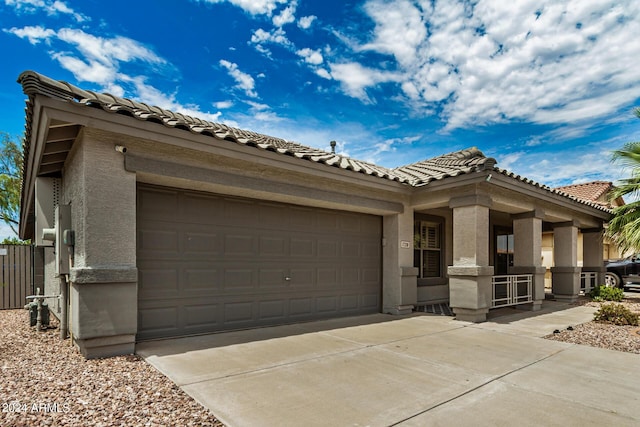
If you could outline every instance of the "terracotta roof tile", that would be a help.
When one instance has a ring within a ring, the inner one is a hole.
[[[559,187],[555,188],[557,190],[568,194],[587,201],[598,202],[600,198],[613,188],[612,182],[600,181],[594,181],[592,182]]]

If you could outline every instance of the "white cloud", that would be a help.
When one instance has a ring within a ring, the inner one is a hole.
[[[253,111],[262,111],[270,109],[269,105],[252,101],[249,100],[243,101],[250,106]]]
[[[264,15],[271,16],[273,12],[278,6],[280,4],[287,3],[287,0],[201,0],[208,3],[221,3],[226,1],[244,10],[244,11],[253,15]]]
[[[305,16],[300,18],[297,23],[298,27],[304,30],[311,28],[312,23],[318,18],[314,15],[308,15],[310,16]]]
[[[4,32],[10,33],[24,39],[25,37],[33,46],[43,41],[46,43],[53,37],[57,34],[55,31],[50,29],[46,29],[40,26],[29,26],[21,28],[12,28],[8,30],[5,29]]]
[[[78,22],[83,22],[88,20],[88,18],[82,14],[76,12],[65,3],[65,2],[58,0],[52,2],[43,0],[5,0],[5,4],[9,6],[14,7],[17,12],[34,13],[41,10],[51,16],[54,16],[59,14],[70,15]]]
[[[112,85],[117,77],[121,63],[136,62],[144,62],[152,64],[166,64],[166,61],[158,56],[152,51],[134,40],[124,37],[104,38],[91,35],[81,30],[64,28],[57,32],[53,30],[40,27],[25,27],[20,29],[12,28],[9,32],[21,38],[27,38],[32,45],[43,41],[49,44],[54,40],[60,41],[77,50],[81,57],[78,57],[75,53],[59,49],[51,53],[51,57],[59,62],[62,67],[73,73],[77,80],[91,82],[106,86]]]
[[[281,27],[286,24],[290,23],[295,22],[295,13],[297,6],[297,1],[294,0],[285,8],[281,11],[279,15],[274,16],[272,20],[273,24],[277,27]]]
[[[256,30],[251,37],[251,42],[258,45],[266,43],[271,43],[286,46],[290,46],[292,44],[287,37],[285,32],[280,28],[275,29],[269,32],[264,30],[260,28],[261,29]]]
[[[236,82],[236,87],[244,91],[247,96],[254,98],[259,97],[255,91],[255,80],[250,75],[239,70],[237,64],[230,62],[226,60],[220,60],[219,63],[222,66],[227,69],[228,73]]]
[[[59,40],[75,46],[85,57],[94,59],[102,63],[107,64],[118,62],[143,61],[149,63],[163,63],[166,62],[151,50],[136,41],[126,37],[118,36],[111,38],[106,38],[94,36],[83,31],[75,29],[64,28],[57,32]]]
[[[640,98],[640,69],[636,63],[640,53],[640,44],[632,41],[640,31],[640,3],[632,0],[615,1],[551,0],[505,2],[501,0],[452,1],[368,0],[362,8],[375,25],[370,33],[345,34],[333,32],[351,51],[379,53],[394,60],[377,64],[361,61],[360,66],[367,70],[364,75],[356,75],[353,59],[333,60],[350,64],[350,71],[343,67],[331,70],[332,78],[341,81],[345,94],[370,102],[365,91],[387,81],[396,81],[400,90],[418,113],[430,114],[436,107],[446,122],[445,130],[512,121],[522,121],[541,124],[574,124],[608,116]],[[377,73],[394,78],[372,78]]]
[[[345,93],[350,96],[361,100],[366,103],[372,103],[373,101],[366,92],[367,88],[372,87],[380,83],[396,81],[399,77],[393,73],[382,70],[378,70],[364,67],[360,64],[355,62],[345,63],[330,64],[330,74],[333,79],[339,81]]]
[[[325,79],[330,80],[332,79],[332,77],[330,73],[327,70],[320,68],[314,71],[319,76]]]
[[[219,101],[214,103],[215,108],[220,109],[227,109],[233,106],[233,102],[228,100],[226,101]]]
[[[86,62],[68,54],[62,53],[52,52],[51,57],[59,62],[62,67],[72,73],[80,81],[86,81],[95,83],[106,86],[115,81],[117,77],[117,68],[114,64],[106,63],[91,59]]]
[[[307,63],[314,65],[320,65],[323,61],[323,57],[319,50],[313,50],[309,48],[303,48],[305,49],[297,50],[296,54],[304,58]]]
[[[512,152],[505,155],[499,156],[497,160],[498,166],[504,169],[511,170],[513,166],[518,164],[519,161],[525,153],[523,152]]]
[[[417,48],[423,43],[427,34],[427,30],[423,19],[421,10],[409,0],[399,0],[392,2],[381,0],[372,0],[365,4],[364,8],[368,15],[375,21],[374,39],[360,48],[364,50],[372,50],[393,55],[402,66],[410,65],[414,60]]]

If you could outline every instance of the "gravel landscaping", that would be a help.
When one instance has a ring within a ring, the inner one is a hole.
[[[28,312],[24,310],[2,310],[0,314],[0,425],[7,426],[224,426],[211,413],[182,391],[168,379],[137,356],[122,356],[105,359],[87,360],[70,344],[70,340],[60,341],[57,327],[40,333],[28,326]],[[58,326],[56,320],[52,318],[52,327]]]
[[[583,324],[574,326],[572,330],[564,330],[557,333],[546,336],[547,339],[591,346],[633,353],[640,354],[640,327],[636,326],[620,326],[607,323],[593,321]],[[626,293],[625,298],[619,304],[626,306],[631,312],[640,313],[640,293]],[[579,303],[598,308],[605,303],[595,302],[586,299]]]

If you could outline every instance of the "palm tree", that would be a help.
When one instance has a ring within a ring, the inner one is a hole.
[[[612,162],[620,163],[622,166],[630,168],[631,173],[629,178],[620,180],[615,189],[610,195],[611,201],[619,197],[628,196],[632,201],[630,203],[614,208],[613,215],[605,234],[614,241],[620,249],[624,252],[630,249],[637,251],[640,249],[640,141],[627,143],[621,149],[613,151]],[[640,108],[635,108],[635,113],[640,119]]]

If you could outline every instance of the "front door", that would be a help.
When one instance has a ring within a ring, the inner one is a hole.
[[[496,229],[495,235],[496,237],[496,242],[495,246],[496,250],[495,257],[495,275],[506,275],[510,274],[511,267],[513,267],[514,245],[514,236],[512,231],[507,229]]]

